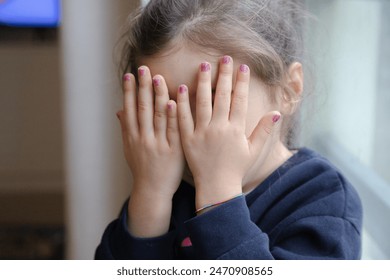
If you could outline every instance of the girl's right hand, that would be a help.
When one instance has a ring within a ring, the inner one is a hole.
[[[182,176],[185,162],[179,133],[176,102],[169,100],[168,88],[162,76],[157,75],[152,79],[149,69],[145,66],[141,66],[138,70],[139,83],[138,94],[135,78],[132,74],[125,74],[123,83],[124,107],[117,115],[121,124],[125,157],[133,175],[133,186],[130,198],[128,210],[129,218],[128,222],[130,234],[140,237],[149,237],[161,235],[168,231],[170,220],[172,204],[172,198],[180,183]]]

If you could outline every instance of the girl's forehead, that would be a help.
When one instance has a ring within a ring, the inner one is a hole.
[[[183,47],[176,51],[172,51],[166,54],[157,56],[150,56],[139,59],[139,64],[148,66],[153,76],[158,74],[163,76],[166,81],[170,93],[174,93],[181,84],[187,85],[190,93],[196,91],[197,79],[197,75],[199,67],[202,62],[208,62],[211,64],[212,72],[212,85],[215,86],[217,78],[218,66],[218,62],[221,56],[213,55],[209,55],[202,52]]]

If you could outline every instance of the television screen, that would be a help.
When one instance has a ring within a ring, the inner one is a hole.
[[[57,27],[60,23],[61,16],[60,11],[60,0],[0,0],[0,25],[12,26],[19,27]]]

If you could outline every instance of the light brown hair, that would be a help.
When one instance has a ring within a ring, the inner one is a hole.
[[[137,10],[129,19],[124,38],[124,46],[121,61],[121,73],[130,72],[137,75],[137,59],[143,56],[156,55],[165,51],[173,45],[188,44],[205,52],[212,51],[230,55],[248,64],[252,71],[256,75],[272,88],[282,88],[283,97],[290,102],[298,102],[294,92],[287,85],[286,81],[289,65],[295,61],[301,61],[303,48],[302,29],[303,10],[298,0],[151,0],[145,7]],[[293,133],[294,116],[289,116],[283,122],[282,138],[289,147]],[[275,96],[270,93],[270,100],[275,102]]]

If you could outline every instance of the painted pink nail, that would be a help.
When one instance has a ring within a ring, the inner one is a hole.
[[[144,76],[145,72],[145,69],[141,68],[138,69],[139,76]]]
[[[131,78],[130,74],[126,74],[123,76],[123,80],[126,81],[130,81],[131,79]]]
[[[157,78],[153,78],[153,84],[157,87],[161,84],[161,80],[160,79],[156,77]]]
[[[274,115],[272,119],[273,123],[274,123],[278,122],[281,116],[279,115]]]
[[[173,104],[172,103],[168,103],[167,106],[169,110],[172,110],[173,108]]]
[[[228,56],[224,56],[222,60],[223,64],[229,64],[231,60],[232,59]]]
[[[202,72],[206,72],[210,71],[211,67],[209,63],[205,62],[206,63],[201,63],[201,70]]]
[[[186,92],[187,90],[186,86],[184,85],[180,85],[179,88],[179,93],[182,94]]]
[[[243,64],[241,65],[240,66],[240,71],[244,73],[247,73],[249,71],[249,67],[247,65]]]

